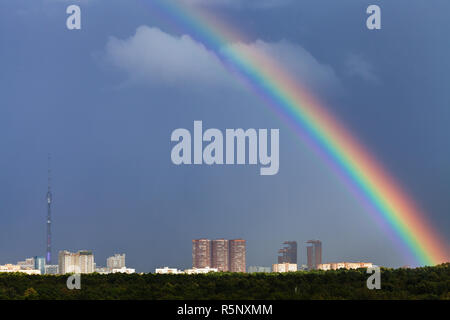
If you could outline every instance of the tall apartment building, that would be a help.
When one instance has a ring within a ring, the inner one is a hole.
[[[34,256],[34,260],[35,266],[34,264],[34,269],[39,270],[42,275],[46,273],[46,268],[45,257],[40,257],[36,256],[35,258]]]
[[[198,269],[209,268],[224,272],[228,271],[233,272],[246,272],[246,241],[242,239],[229,240],[223,239],[210,240],[208,239],[197,239],[192,241],[192,252],[193,268]]]
[[[235,239],[233,240],[229,240],[229,264],[230,266],[229,271],[234,272],[246,272],[246,241],[242,239]]]
[[[59,266],[58,264],[59,274],[74,273],[94,273],[95,269],[94,255],[93,255],[92,251],[82,250],[76,253],[72,253],[68,251],[60,251],[58,258]]]
[[[295,241],[286,241],[283,243],[284,247],[277,252],[280,254],[278,257],[278,264],[288,263],[291,264],[297,264],[297,242]]]
[[[91,273],[95,272],[95,267],[94,256],[92,252],[92,251],[83,250],[78,252],[79,255],[79,259],[80,273]]]
[[[192,262],[193,268],[200,268],[211,267],[211,240],[207,239],[195,239],[197,240],[192,240]]]
[[[222,271],[224,272],[229,271],[229,245],[228,240],[222,239],[218,239],[216,240],[212,240],[211,253],[212,256],[211,261],[211,267],[214,268],[218,269],[218,271]]]
[[[69,273],[73,273],[77,271],[78,271],[78,267],[73,253],[66,251],[60,251],[58,257],[58,268],[60,273],[62,274]]]
[[[111,270],[114,269],[121,269],[126,267],[125,258],[125,254],[115,254],[114,256],[107,258],[107,268]]]
[[[310,240],[306,242],[311,245],[307,247],[307,261],[308,269],[310,270],[314,270],[318,268],[318,265],[322,264],[322,245],[321,241],[317,240]]]

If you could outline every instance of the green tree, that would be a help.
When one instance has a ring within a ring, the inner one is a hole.
[[[23,297],[26,300],[35,300],[39,299],[39,295],[37,291],[32,287],[25,289],[25,291]]]

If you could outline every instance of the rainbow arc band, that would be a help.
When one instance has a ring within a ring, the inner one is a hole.
[[[201,43],[219,59],[229,71],[236,75],[265,101],[269,107],[288,123],[291,128],[317,150],[338,171],[340,176],[344,176],[372,208],[379,219],[386,223],[407,248],[420,265],[433,265],[449,261],[449,251],[447,245],[426,220],[424,215],[394,180],[343,125],[310,94],[307,88],[291,77],[277,61],[250,46],[241,45],[246,38],[200,7],[184,4],[183,1],[161,0],[145,1],[179,29]]]

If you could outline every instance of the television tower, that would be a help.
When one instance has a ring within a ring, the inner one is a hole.
[[[52,201],[51,184],[51,178],[50,157],[50,153],[48,156],[48,190],[46,198],[47,198],[47,243],[46,260],[46,264],[49,265],[51,264],[51,205]]]

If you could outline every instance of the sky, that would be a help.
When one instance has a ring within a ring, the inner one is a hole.
[[[285,240],[299,241],[299,264],[306,264],[306,240],[319,238],[323,244],[323,261],[369,261],[379,265],[395,267],[414,263],[410,255],[375,220],[334,171],[250,90],[224,68],[206,47],[151,6],[152,0],[0,0],[0,264],[13,263],[28,257],[45,254],[47,171],[47,155],[51,153],[53,205],[53,256],[55,264],[58,250],[93,250],[97,265],[106,266],[106,258],[116,253],[126,253],[128,266],[147,273],[161,266],[187,268],[191,266],[191,240],[198,238],[243,238],[247,240],[247,265],[269,266],[276,262],[277,251]],[[426,214],[427,219],[447,243],[450,238],[450,127],[450,44],[448,40],[450,2],[445,0],[415,1],[345,0],[260,1],[228,0],[179,0],[197,6],[238,29],[247,38],[228,46],[245,46],[263,51],[289,70],[295,79],[309,88],[371,152]],[[176,166],[171,161],[171,132],[179,127],[193,131],[193,120],[202,120],[204,129],[265,128],[280,129],[280,168],[276,175],[261,177],[258,166]],[[382,29],[373,31],[366,29],[366,7],[377,3],[382,9]],[[68,30],[66,9],[71,3],[81,6],[82,30]]]

